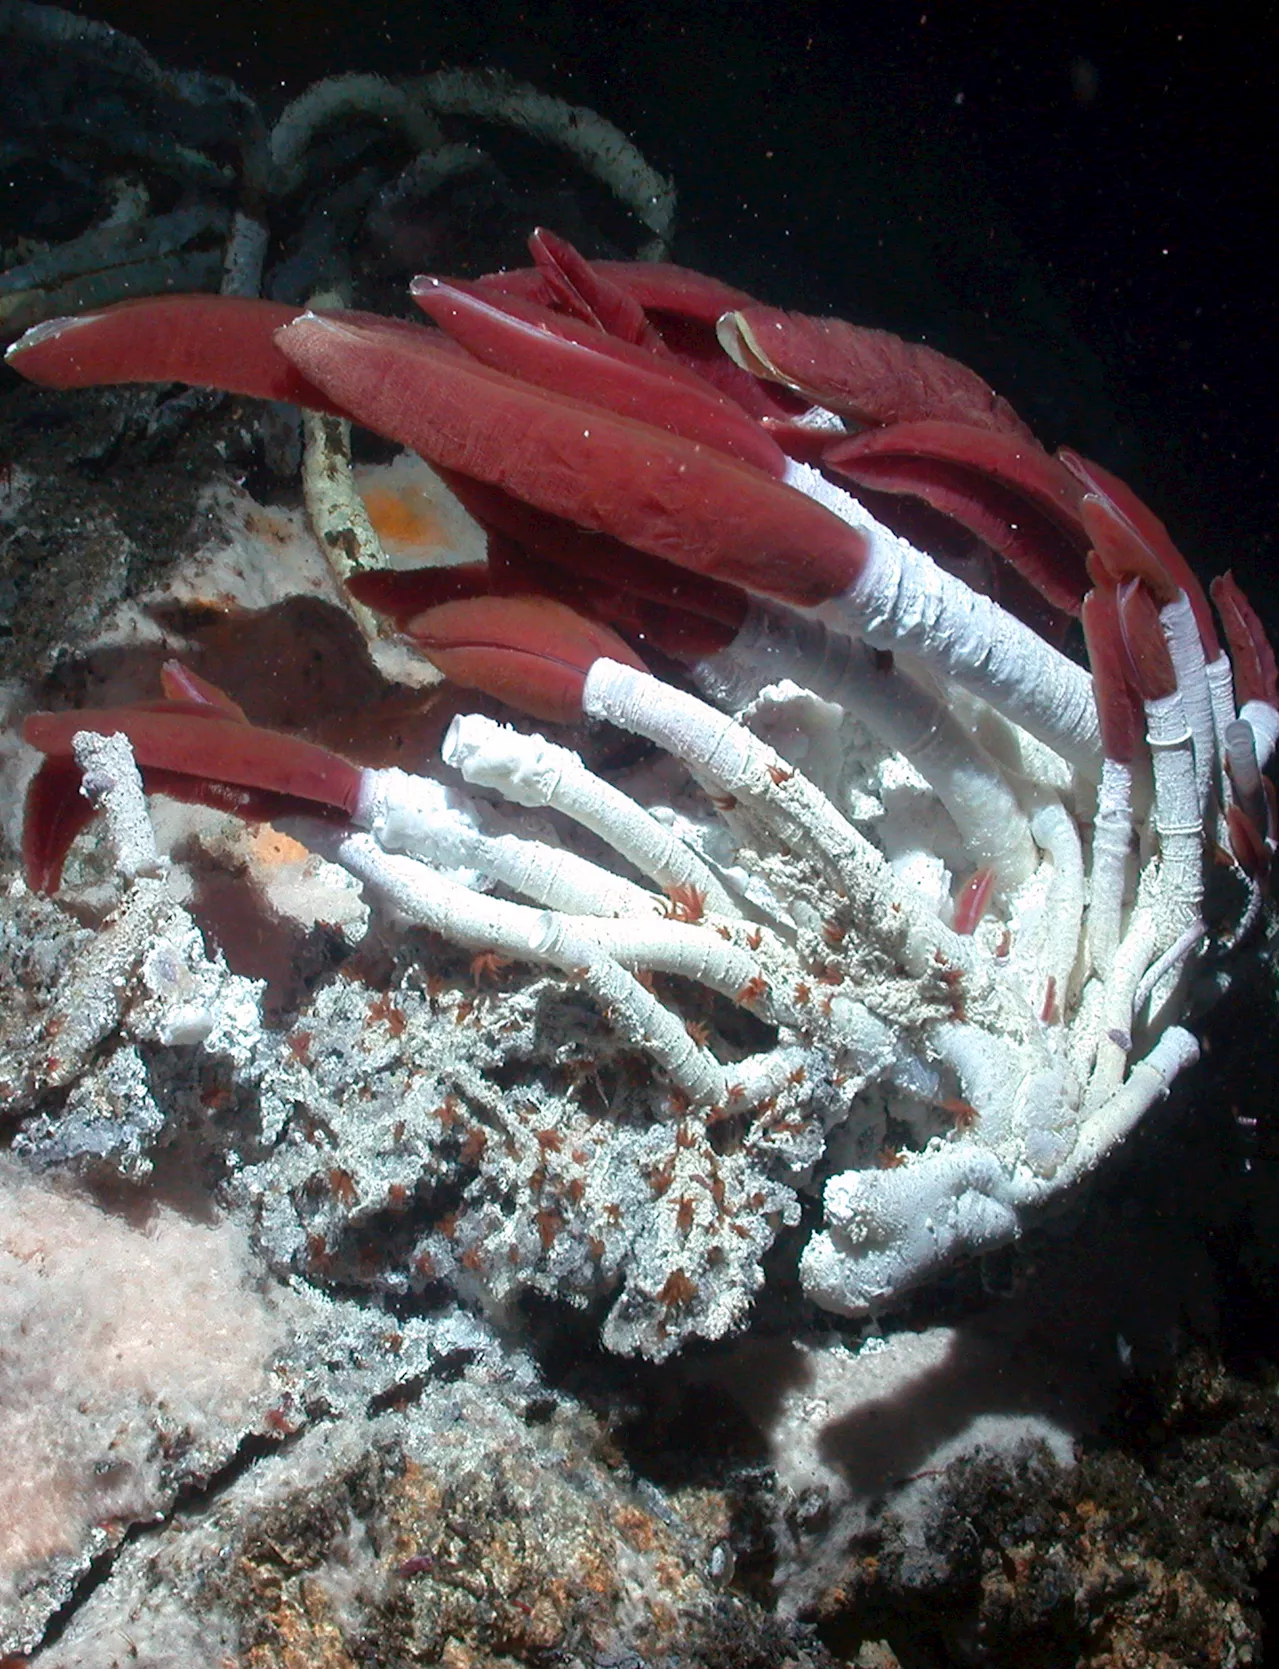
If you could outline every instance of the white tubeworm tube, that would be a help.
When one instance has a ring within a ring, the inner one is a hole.
[[[813,1237],[803,1253],[801,1268],[806,1293],[825,1307],[850,1316],[873,1312],[962,1255],[975,1255],[1009,1242],[1021,1231],[1027,1214],[1079,1180],[1122,1140],[1198,1053],[1194,1037],[1172,1026],[1106,1102],[1084,1123],[1068,1157],[1048,1176],[1024,1164],[1008,1165],[989,1148],[971,1142],[931,1146],[890,1170],[850,1170],[829,1178],[823,1192],[824,1230]]]
[[[392,769],[365,771],[355,818],[385,849],[409,853],[448,869],[475,870],[525,896],[555,909],[585,915],[655,915],[665,901],[574,853],[538,841],[507,834],[490,835],[477,828],[471,810],[459,806],[443,783]]]
[[[733,998],[761,976],[760,964],[748,953],[722,940],[711,930],[673,921],[650,921],[580,918],[577,923],[579,931],[587,933],[612,957],[629,970],[644,970],[684,976]],[[766,1015],[770,1004],[763,1000],[758,1006]]]
[[[570,920],[556,913],[477,894],[443,877],[415,859],[385,852],[371,834],[342,834],[329,826],[300,821],[307,845],[344,867],[407,921],[436,932],[465,947],[557,967],[596,999],[623,1037],[648,1051],[677,1088],[695,1105],[722,1104],[727,1089],[724,1071],[709,1051],[696,1044],[681,1021]]]
[[[1216,752],[1220,771],[1225,761],[1227,752],[1226,733],[1228,728],[1236,719],[1233,669],[1229,658],[1224,651],[1205,666]],[[1226,784],[1219,780],[1219,789],[1226,800]]]
[[[940,568],[930,558],[876,522],[860,504],[808,466],[793,464],[788,471],[788,482],[819,501],[868,536],[869,548],[862,573],[845,594],[822,604],[813,612],[833,629],[860,638],[878,648],[913,654],[938,675],[954,679],[1095,779],[1101,769],[1101,745],[1091,680],[1087,672],[1066,658],[1024,624]]]
[[[1167,1093],[1179,1073],[1199,1060],[1199,1045],[1191,1032],[1173,1025],[1163,1033],[1145,1057],[1133,1067],[1125,1082],[1083,1121],[1073,1152],[1055,1182],[1055,1192],[1071,1185],[1095,1166],[1129,1134],[1155,1101]]]
[[[1073,974],[1079,952],[1084,900],[1083,857],[1077,824],[1056,798],[1037,808],[1030,819],[1033,836],[1052,861],[1053,872],[1045,902],[1045,938],[1039,960],[1044,977],[1044,998],[1040,1016],[1047,1021],[1064,1020],[1069,1007]]]
[[[681,840],[624,793],[588,769],[577,754],[538,735],[525,735],[477,713],[455,717],[442,743],[442,757],[469,782],[494,789],[521,806],[553,808],[595,833],[621,856],[665,889],[688,888],[698,895],[708,914],[739,916],[738,906],[708,866]]]
[[[1251,700],[1243,704],[1239,716],[1254,732],[1256,756],[1260,767],[1265,768],[1276,751],[1280,726],[1280,711],[1274,706],[1262,701]]]
[[[1191,736],[1197,792],[1197,801],[1202,819],[1206,816],[1215,790],[1220,766],[1219,753],[1215,737],[1214,711],[1201,638],[1195,616],[1186,593],[1180,591],[1175,599],[1160,610],[1160,622],[1173,666],[1185,720]]]
[[[1119,942],[1129,857],[1133,843],[1132,772],[1128,764],[1108,759],[1104,761],[1093,830],[1088,915],[1088,937],[1091,967],[1096,975],[1105,979]]]
[[[1197,921],[1187,928],[1172,945],[1157,958],[1147,970],[1137,988],[1134,997],[1134,1012],[1140,1012],[1157,984],[1180,966],[1205,937],[1207,931],[1203,923]]]
[[[130,742],[122,732],[106,735],[91,731],[78,731],[72,738],[72,752],[83,774],[80,791],[104,815],[108,840],[119,872],[130,881],[142,876],[155,877],[163,874],[168,864],[159,854],[141,777]]]
[[[1159,869],[1152,904],[1156,911],[1161,950],[1174,941],[1193,922],[1199,921],[1203,884],[1204,821],[1200,814],[1193,735],[1188,725],[1180,693],[1146,702],[1147,738],[1152,755],[1155,790],[1154,822],[1160,841]]]
[[[1157,929],[1153,912],[1145,905],[1135,910],[1106,977],[1102,998],[1096,1008],[1096,1038],[1093,1069],[1084,1099],[1085,1111],[1098,1108],[1120,1086],[1131,1049],[1135,993],[1157,945]]]
[[[1257,758],[1255,733],[1250,725],[1242,719],[1233,719],[1226,727],[1223,736],[1225,755],[1229,770],[1232,798],[1259,831],[1265,834],[1268,819],[1265,792]]]

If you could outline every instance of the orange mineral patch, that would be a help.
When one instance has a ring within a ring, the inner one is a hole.
[[[406,484],[398,488],[370,487],[362,495],[366,510],[378,536],[387,546],[407,548],[421,555],[425,550],[442,548],[447,543],[445,532],[435,507],[421,488]]]
[[[278,831],[269,824],[264,824],[257,827],[250,835],[254,858],[263,864],[271,866],[306,862],[310,856],[308,849],[291,837]]]

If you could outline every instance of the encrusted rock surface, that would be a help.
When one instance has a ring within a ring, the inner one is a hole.
[[[133,1642],[144,1656],[177,1662],[200,1641],[205,1662],[212,1640],[230,1660],[255,1665],[409,1662],[490,1665],[536,1661],[544,1653],[587,1664],[605,1658],[624,1632],[631,1651],[661,1658],[689,1641],[696,1625],[710,1626],[720,1602],[705,1567],[725,1510],[701,1501],[701,1521],[691,1522],[622,1487],[592,1451],[595,1424],[570,1408],[527,1403],[512,1388],[462,1381],[404,1397],[414,1407],[317,1425],[228,1485],[210,1511],[141,1540],[120,1558],[109,1588],[83,1607],[50,1659],[70,1666],[100,1664],[124,1594],[137,1619]]]

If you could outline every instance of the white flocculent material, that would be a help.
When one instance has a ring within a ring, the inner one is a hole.
[[[1003,774],[978,742],[957,721],[940,699],[864,642],[828,629],[819,621],[757,601],[753,602],[733,642],[693,668],[698,686],[718,704],[738,712],[766,686],[786,679],[860,718],[890,752],[901,754],[922,774],[952,816],[974,868],[992,867],[1002,892],[1025,883],[1035,867],[1035,851],[1027,819]]]

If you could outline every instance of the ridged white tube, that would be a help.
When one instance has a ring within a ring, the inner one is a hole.
[[[787,481],[824,504],[868,537],[869,551],[863,571],[847,592],[814,610],[827,625],[883,649],[913,654],[937,674],[954,680],[1095,779],[1101,770],[1102,752],[1091,679],[1085,670],[1067,659],[1022,622],[939,567],[930,558],[876,522],[857,500],[833,487],[817,470],[793,463]]]
[[[1093,831],[1089,890],[1088,933],[1091,966],[1095,974],[1105,979],[1119,943],[1129,856],[1133,845],[1132,772],[1129,765],[1110,759],[1104,761]]]
[[[514,835],[485,833],[477,827],[471,809],[460,806],[443,783],[392,769],[365,771],[355,821],[372,832],[384,849],[409,853],[447,869],[477,871],[527,897],[558,910],[587,915],[655,915],[663,903],[656,896],[569,851]]]
[[[1083,858],[1077,824],[1056,798],[1036,809],[1031,820],[1032,833],[1053,864],[1053,873],[1045,900],[1045,936],[1038,963],[1044,980],[1042,1016],[1046,1021],[1065,1018],[1071,994],[1072,978],[1079,952],[1084,900]]]
[[[477,713],[455,717],[442,743],[442,757],[470,783],[494,789],[521,806],[553,808],[590,830],[662,888],[692,888],[710,914],[737,916],[740,910],[712,871],[688,846],[624,793],[587,768],[577,754],[538,735],[526,735]]]
[[[1152,755],[1155,790],[1155,824],[1160,843],[1159,871],[1153,898],[1160,940],[1158,948],[1164,950],[1201,917],[1205,828],[1200,809],[1193,733],[1189,726],[1180,693],[1146,702],[1147,738]]]
[[[1176,676],[1178,695],[1192,743],[1198,806],[1202,820],[1207,813],[1217,784],[1219,767],[1219,746],[1216,739],[1212,695],[1198,626],[1186,592],[1179,592],[1175,599],[1160,610],[1160,622]]]

